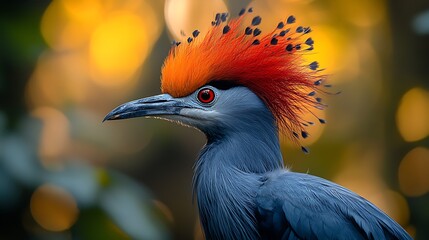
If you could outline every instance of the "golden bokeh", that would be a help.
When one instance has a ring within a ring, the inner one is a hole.
[[[61,107],[71,102],[80,103],[86,100],[88,96],[88,83],[85,79],[88,68],[84,57],[80,53],[58,54],[51,52],[45,52],[39,57],[34,71],[28,82],[26,89],[26,96],[27,104],[32,108],[49,105],[50,106]]]
[[[401,190],[405,195],[415,197],[420,196],[429,192],[429,149],[422,147],[418,147],[411,150],[402,160],[399,166],[398,172],[399,184]]]
[[[92,67],[92,76],[94,81],[103,86],[116,86],[124,81],[132,80],[132,77],[141,65],[148,54],[149,46],[145,27],[144,20],[141,16],[127,12],[118,12],[98,26],[91,38],[90,45],[90,63]]]
[[[141,154],[141,150],[149,143],[150,137],[145,133],[144,140],[132,129],[135,125],[125,124],[124,128],[116,127],[97,133],[96,125],[90,125],[91,142],[80,139],[70,139],[70,125],[81,127],[72,116],[84,116],[85,111],[94,115],[79,121],[93,121],[99,123],[99,116],[121,100],[129,98],[141,79],[153,79],[157,72],[144,72],[142,70],[159,68],[159,58],[167,54],[165,46],[153,48],[165,24],[172,38],[185,42],[195,29],[199,29],[201,39],[210,27],[210,23],[218,12],[228,12],[225,2],[238,7],[235,2],[219,0],[202,1],[198,0],[53,0],[45,10],[40,23],[40,31],[48,47],[40,56],[26,87],[26,99],[32,116],[41,120],[42,126],[38,149],[42,165],[50,169],[63,166],[61,161],[68,152],[94,150],[104,153],[103,158],[133,157]],[[246,15],[245,24],[249,24],[254,16],[261,15],[262,21],[260,27],[265,34],[290,15],[296,16],[297,22],[291,26],[293,30],[297,25],[310,26],[313,31],[309,36],[315,40],[315,50],[303,53],[307,62],[318,61],[331,82],[341,81],[341,87],[352,90],[344,101],[358,111],[360,106],[366,106],[371,96],[363,100],[359,97],[377,92],[383,98],[383,71],[389,71],[382,63],[394,51],[390,40],[386,1],[332,1],[322,2],[311,0],[255,0],[246,7],[253,7],[254,13]],[[400,163],[398,174],[401,193],[388,188],[379,172],[386,167],[383,153],[367,153],[357,150],[338,162],[334,180],[370,200],[414,235],[417,229],[409,224],[410,212],[407,201],[401,194],[412,197],[421,196],[429,192],[429,152],[428,148],[418,147],[409,152]],[[33,193],[30,204],[32,217],[44,228],[50,231],[63,231],[72,227],[79,214],[75,199],[64,189],[51,185],[43,185]],[[396,119],[400,134],[407,141],[419,141],[429,136],[429,92],[421,88],[413,88],[404,95],[398,107]],[[300,141],[303,146],[313,145],[324,133],[325,125],[319,123],[310,113],[302,117],[317,124],[308,127],[309,137]],[[350,132],[363,130],[353,125],[354,121],[365,122],[369,114],[341,114],[353,120],[341,120],[345,126],[350,126]],[[162,202],[154,201],[154,205],[162,212],[170,223],[174,221],[171,211]],[[326,116],[338,114],[333,107],[329,112],[314,110],[315,115],[330,122],[338,118]],[[97,175],[99,183],[104,186],[112,182],[106,170],[100,170]],[[195,227],[195,239],[204,239],[199,221]],[[155,60],[142,67],[153,49]],[[132,131],[137,136],[129,141],[121,141]],[[339,151],[346,151],[350,143],[341,143]],[[324,174],[332,167],[327,165],[318,170]],[[128,168],[134,168],[129,161],[120,161]],[[69,120],[63,112],[72,110]],[[381,143],[376,143],[377,147],[388,150]],[[319,160],[325,164],[326,156],[320,156]],[[97,158],[87,157],[91,162],[98,162]],[[237,16],[238,12],[230,12],[230,16]],[[336,97],[321,96],[337,101]],[[335,138],[331,142],[338,143],[340,138]],[[356,98],[360,105],[353,106]],[[356,141],[367,141],[360,137]],[[178,226],[184,223],[174,222]],[[351,88],[350,82],[356,84]]]
[[[343,15],[344,18],[356,26],[365,28],[370,27],[376,24],[381,22],[385,18],[386,14],[385,0],[375,0],[377,1],[369,0],[362,0],[360,1],[336,1],[337,8],[339,13]]]
[[[98,23],[101,19],[105,10],[105,5],[107,1],[99,0],[60,0],[60,1],[68,16],[75,21],[79,21],[87,24],[96,25],[90,23]]]
[[[32,195],[30,202],[30,207],[31,213],[35,221],[41,226],[47,230],[52,231],[63,231],[69,229],[77,220],[79,212],[76,202],[72,195],[62,188],[50,184],[46,184],[37,188]]]
[[[41,120],[43,125],[39,144],[39,154],[41,161],[44,166],[49,168],[56,167],[60,166],[61,162],[60,161],[62,155],[66,150],[70,143],[69,130],[69,122],[65,115],[61,112],[53,108],[47,107],[40,107],[32,111],[31,115]]]
[[[41,32],[47,44],[57,52],[62,52],[73,55],[85,55],[86,60],[82,58],[80,62],[68,62],[72,66],[82,66],[79,70],[80,78],[85,80],[92,80],[100,86],[114,87],[135,82],[140,68],[161,32],[160,17],[155,14],[151,6],[144,1],[136,0],[127,0],[123,1],[117,0],[104,1],[98,0],[86,1],[80,0],[76,1],[70,0],[54,0],[47,8],[42,18],[41,25]],[[46,79],[43,75],[54,75],[44,70],[41,79]],[[64,72],[54,70],[58,76]],[[61,81],[62,77],[56,80]]]
[[[397,126],[400,133],[404,140],[411,142],[421,140],[429,135],[429,92],[421,88],[416,87],[406,92],[402,98],[397,111],[396,118]]]
[[[402,226],[407,226],[408,222],[409,224],[410,212],[409,207],[406,199],[399,193],[391,190],[385,189],[375,195],[374,199],[377,200],[374,203],[383,211]]]
[[[311,36],[315,42],[315,50],[310,54],[305,54],[304,56],[307,61],[310,62],[317,60],[324,71],[323,74],[335,74],[343,72],[347,72],[348,78],[336,78],[337,80],[342,79],[347,79],[358,74],[359,70],[359,56],[358,52],[354,46],[348,43],[348,39],[341,32],[330,26],[326,25],[316,25],[312,27],[313,30]]]
[[[92,31],[101,19],[101,7],[98,1],[83,1],[61,0],[53,0],[46,10],[42,18],[41,25],[41,32],[43,37],[50,47],[58,51],[71,50],[84,47],[87,42]]]
[[[342,161],[341,160],[342,165],[333,180],[335,182],[353,191],[371,202],[403,226],[408,226],[410,215],[410,210],[406,199],[399,193],[389,189],[379,174],[380,169],[383,165],[383,152],[376,148],[368,148],[364,150],[358,145],[354,146],[352,145],[346,150]]]
[[[211,21],[214,20],[216,13],[222,13],[228,11],[225,3],[221,0],[202,1],[200,0],[166,0],[164,11],[166,24],[173,38],[179,41],[186,41],[187,37],[192,35],[193,30],[199,30],[201,33],[199,37],[203,37],[211,26]],[[187,36],[183,36],[184,33]]]

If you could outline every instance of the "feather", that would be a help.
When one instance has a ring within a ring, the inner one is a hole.
[[[215,19],[215,24],[204,37],[195,38],[187,44],[183,44],[173,47],[165,61],[162,71],[161,87],[163,92],[176,97],[183,97],[189,95],[197,89],[215,80],[233,81],[248,88],[261,98],[270,109],[275,117],[280,130],[297,143],[298,139],[293,137],[293,132],[304,132],[302,114],[310,111],[313,107],[322,108],[320,103],[306,93],[319,91],[319,84],[313,84],[325,77],[318,71],[314,71],[318,66],[317,62],[306,63],[300,46],[304,44],[313,46],[313,40],[294,31],[285,31],[274,25],[274,32],[263,34],[256,28],[252,30],[253,26],[258,25],[262,20],[260,16],[253,17],[247,28],[245,22],[247,18],[243,16],[233,19],[228,23],[219,20],[220,16]],[[291,16],[285,22],[290,25],[295,23],[295,17]]]
[[[267,174],[265,182],[260,188],[256,199],[258,207],[258,219],[260,223],[263,239],[281,239],[275,237],[282,235],[282,239],[296,238],[305,239],[411,239],[409,235],[394,221],[367,200],[338,185],[328,181],[311,175],[278,170]],[[274,217],[276,212],[285,218],[280,221]],[[267,199],[277,199],[277,201],[267,201]]]

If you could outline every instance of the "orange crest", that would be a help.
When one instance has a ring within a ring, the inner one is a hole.
[[[280,22],[275,30],[267,34],[261,34],[261,30],[257,27],[262,20],[258,15],[253,18],[250,26],[243,26],[244,16],[244,10],[242,10],[239,17],[226,22],[227,13],[217,14],[211,30],[202,38],[198,38],[199,31],[194,31],[193,36],[188,38],[186,43],[176,43],[165,61],[162,71],[161,89],[163,93],[168,93],[174,97],[184,97],[212,81],[230,80],[247,87],[260,97],[267,105],[273,113],[281,130],[294,139],[305,138],[308,134],[303,128],[312,123],[301,119],[302,113],[311,112],[311,107],[322,108],[321,99],[314,96],[319,92],[324,76],[320,74],[317,62],[305,63],[301,54],[313,50],[314,41],[306,35],[311,32],[310,27],[295,26],[295,17],[289,16],[284,22]],[[324,119],[319,119],[320,123],[325,123]],[[247,11],[252,12],[252,8]]]

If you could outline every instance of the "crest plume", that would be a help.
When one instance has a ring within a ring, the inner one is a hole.
[[[314,40],[307,35],[312,31],[310,27],[296,26],[294,16],[290,16],[279,23],[272,32],[263,35],[258,26],[262,20],[259,16],[252,17],[249,26],[244,25],[246,11],[243,8],[238,17],[227,22],[227,13],[217,14],[212,24],[213,26],[205,36],[198,38],[200,32],[196,29],[185,43],[175,42],[163,66],[161,85],[162,91],[176,97],[187,96],[199,88],[213,81],[232,81],[236,84],[246,86],[261,98],[271,110],[276,119],[279,129],[296,141],[301,137],[306,138],[308,134],[305,130],[306,126],[314,124],[301,118],[303,113],[310,112],[312,108],[323,109],[320,97],[316,96],[320,91],[321,86],[329,87],[329,85],[323,85],[324,77],[320,72],[317,62],[306,63],[303,58],[304,53],[313,50]],[[246,15],[250,15],[253,10],[249,8]],[[326,121],[316,117],[321,124]],[[304,152],[309,151],[303,147]]]

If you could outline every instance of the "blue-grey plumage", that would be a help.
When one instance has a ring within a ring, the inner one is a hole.
[[[242,86],[225,85],[218,82],[199,89],[189,96],[181,98],[174,98],[167,94],[160,95],[130,102],[118,107],[106,116],[105,120],[111,120],[145,116],[155,116],[199,129],[207,135],[207,141],[196,163],[193,183],[202,225],[206,239],[412,239],[409,235],[394,221],[367,200],[336,184],[308,174],[294,173],[284,168],[279,143],[278,131],[276,121],[269,109],[252,91]]]

